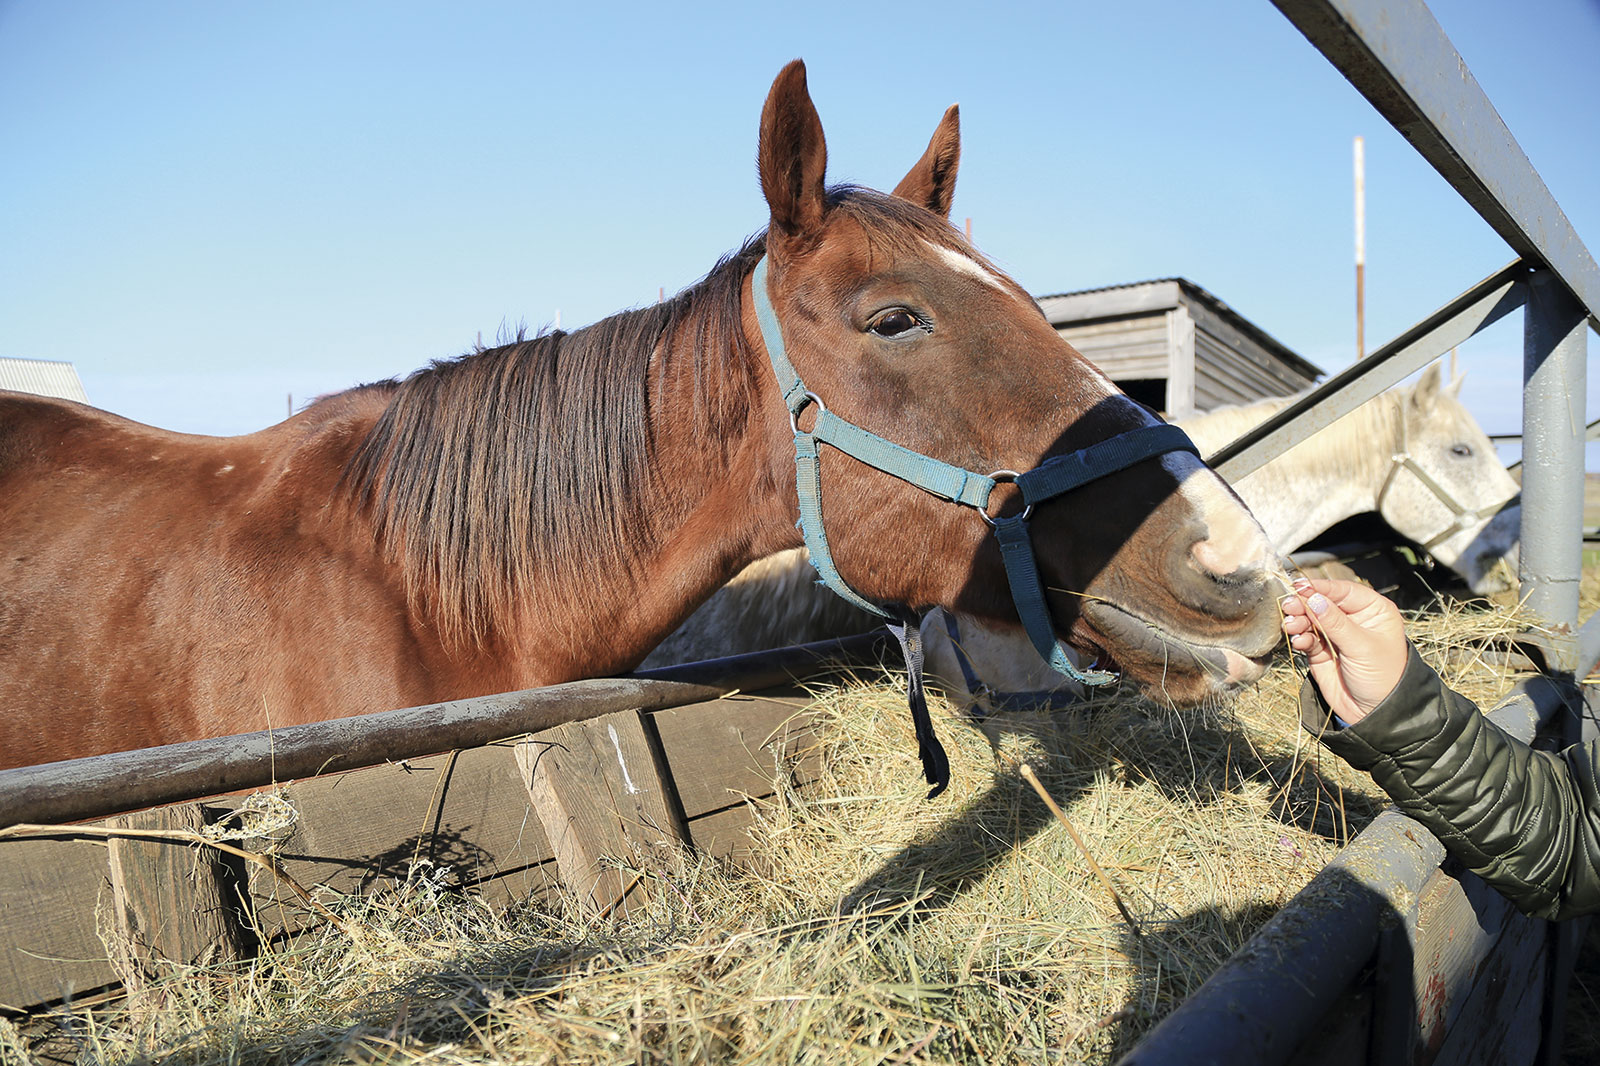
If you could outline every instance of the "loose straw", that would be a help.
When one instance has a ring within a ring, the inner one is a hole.
[[[1037,777],[1031,766],[1025,763],[1012,763],[1017,766],[1021,775],[1031,786],[1065,829],[1085,860],[1091,871],[1107,891],[1121,915],[1136,937],[1143,939],[1143,932],[1137,920],[1127,906],[1111,880],[1094,858],[1074,826]]]

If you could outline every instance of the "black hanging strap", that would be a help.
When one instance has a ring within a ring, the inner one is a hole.
[[[895,618],[886,625],[901,644],[908,677],[908,697],[925,778],[932,787],[926,798],[933,799],[945,790],[950,778],[948,758],[934,731],[927,705],[923,680],[924,657],[920,631],[921,615],[902,604],[889,607]]]

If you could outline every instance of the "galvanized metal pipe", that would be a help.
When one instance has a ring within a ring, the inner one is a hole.
[[[1532,262],[1547,264],[1583,302],[1594,327],[1600,330],[1600,268],[1425,3],[1420,0],[1272,0],[1275,5],[1518,254]]]
[[[1525,315],[1524,355],[1521,576],[1524,605],[1547,628],[1543,638],[1551,668],[1571,675],[1578,663],[1579,586],[1581,581],[1584,468],[1587,320],[1582,306],[1555,275],[1542,269],[1531,275]]]
[[[1405,332],[1205,459],[1224,479],[1235,482],[1325,427],[1523,305],[1527,267],[1515,261],[1453,299]]]

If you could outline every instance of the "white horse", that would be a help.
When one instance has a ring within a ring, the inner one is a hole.
[[[1520,489],[1500,462],[1490,440],[1459,400],[1460,378],[1443,387],[1438,364],[1432,364],[1413,387],[1391,389],[1232,484],[1281,554],[1291,553],[1338,522],[1359,513],[1376,512],[1397,532],[1427,549],[1434,559],[1458,573],[1476,594],[1487,595],[1513,587],[1520,525],[1520,506],[1507,506]],[[1292,396],[1212,411],[1180,423],[1204,455],[1212,454],[1300,397]]]
[[[1499,462],[1490,440],[1458,400],[1459,380],[1445,388],[1435,363],[1414,387],[1389,390],[1233,485],[1281,554],[1288,554],[1340,520],[1369,510],[1379,513],[1397,532],[1422,545],[1482,595],[1505,589],[1515,571],[1520,512],[1516,506],[1501,507],[1517,493],[1517,485]],[[643,666],[653,667],[847,635],[871,628],[877,622],[818,585],[803,548],[760,559],[735,577],[653,652]],[[980,676],[997,690],[1031,692],[1057,688],[1063,680],[1042,664],[1020,631],[960,618],[961,643]],[[1180,422],[1204,455],[1211,453],[1298,398],[1287,397],[1212,412]],[[953,684],[963,681],[943,616],[935,611],[923,624],[930,673]]]

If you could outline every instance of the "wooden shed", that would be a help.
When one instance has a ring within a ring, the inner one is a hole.
[[[1059,333],[1131,396],[1173,419],[1223,406],[1300,392],[1316,383],[1323,370],[1298,355],[1200,286],[1184,278],[1169,278],[1042,297],[1037,301]]]

